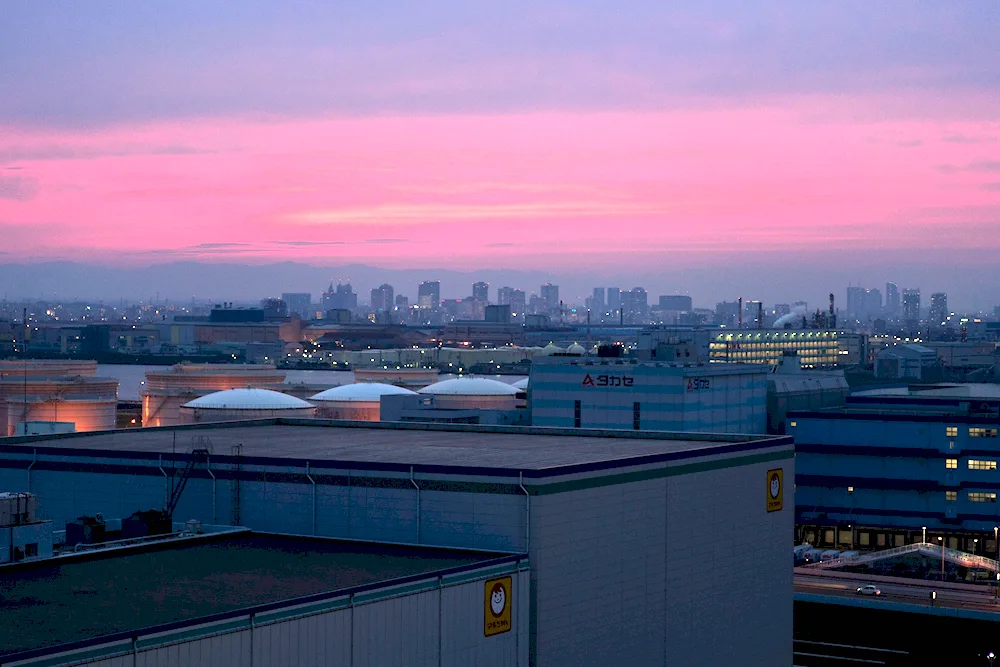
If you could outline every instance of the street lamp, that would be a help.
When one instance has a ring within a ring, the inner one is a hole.
[[[977,554],[978,540],[978,538],[974,538],[974,543],[973,554]]]
[[[926,533],[927,527],[923,525],[922,530],[922,543],[926,543]]]
[[[986,658],[987,657],[990,663],[991,667],[992,667],[993,664],[996,657],[995,653],[991,651],[987,654]]]
[[[998,536],[998,530],[1000,527],[994,525],[994,536],[995,552],[997,557],[996,560],[1000,561],[1000,544],[997,540]]]
[[[939,536],[937,539],[941,542],[941,577],[942,581],[944,580],[945,568],[945,547],[943,537]]]

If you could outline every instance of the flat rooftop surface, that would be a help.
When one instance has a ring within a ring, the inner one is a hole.
[[[697,455],[710,455],[721,446],[742,444],[747,449],[790,444],[790,438],[769,436],[672,434],[649,431],[483,427],[468,427],[374,423],[370,425],[347,426],[316,420],[314,426],[267,423],[191,429],[157,429],[138,429],[10,443],[16,445],[165,453],[190,451],[197,438],[209,438],[215,456],[230,454],[232,445],[243,444],[242,456],[421,465],[434,465],[536,470],[591,463],[621,461],[637,457],[687,452]]]
[[[301,597],[486,561],[501,556],[493,553],[384,545],[260,534],[244,534],[234,537],[193,543],[165,545],[155,550],[116,555],[108,551],[87,560],[69,560],[49,565],[40,562],[30,567],[0,568],[0,655],[52,646]]]

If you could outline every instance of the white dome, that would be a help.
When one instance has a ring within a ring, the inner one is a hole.
[[[551,355],[557,353],[561,353],[565,351],[564,349],[556,345],[552,342],[551,342],[541,349],[536,353],[541,356],[546,356]]]
[[[383,395],[413,395],[417,392],[397,386],[383,383],[371,382],[364,382],[344,385],[332,388],[311,396],[310,400],[320,402],[378,402]]]
[[[458,378],[446,380],[430,385],[419,390],[419,394],[440,395],[471,396],[515,396],[519,390],[509,384],[488,378]]]
[[[311,404],[298,398],[272,390],[255,388],[237,388],[217,392],[195,399],[185,404],[184,408],[244,410],[275,410],[312,408]]]
[[[518,389],[526,390],[528,387],[530,378],[525,378],[516,382],[512,386]]]
[[[566,349],[566,353],[572,354],[583,355],[586,353],[586,349],[581,345],[577,343],[574,343]]]

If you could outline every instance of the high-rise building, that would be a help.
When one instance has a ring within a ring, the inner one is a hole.
[[[859,286],[849,286],[847,289],[847,315],[858,320],[867,320],[880,314],[882,307],[882,295],[880,290],[864,288]]]
[[[312,314],[311,293],[283,293],[281,299],[286,303],[289,314],[297,314],[303,319],[311,319]]]
[[[921,300],[919,287],[914,289],[904,289],[902,293],[902,314],[904,319],[909,322],[919,322],[920,318],[920,302]]]
[[[339,282],[335,289],[331,282],[327,291],[322,294],[322,307],[324,311],[335,309],[341,309],[353,311],[357,309],[357,295],[354,291],[350,283],[342,284]]]
[[[693,306],[691,297],[686,295],[660,295],[658,308],[662,310],[690,312]]]
[[[509,287],[502,287],[498,289],[498,303],[501,305],[509,305],[511,308],[511,317],[515,320],[522,320],[525,313],[526,305],[525,291]]]
[[[607,306],[607,310],[612,316],[617,317],[618,312],[621,308],[621,290],[616,287],[607,287],[607,298],[606,302]]]
[[[380,313],[390,311],[394,308],[394,290],[392,286],[388,284],[384,284],[371,290],[371,308],[373,312]]]
[[[439,309],[441,304],[440,291],[440,281],[423,281],[418,288],[418,297],[417,304],[420,309]]]
[[[900,294],[898,286],[895,282],[886,282],[885,307],[887,315],[897,315],[900,310]]]
[[[559,287],[550,283],[546,283],[541,286],[540,295],[543,304],[542,308],[550,314],[557,313],[560,305],[559,292]]]
[[[400,309],[405,310],[409,308],[409,300],[407,296],[403,295],[396,295],[394,300],[396,309]]]
[[[591,302],[591,309],[598,312],[603,313],[605,310],[605,288],[601,287],[594,287]]]
[[[641,287],[636,287],[631,290],[627,291],[621,293],[621,302],[622,318],[625,324],[631,324],[635,325],[648,323],[648,295],[645,289]]]
[[[480,281],[473,284],[472,289],[472,296],[475,301],[485,304],[489,301],[488,293],[489,291],[489,283]]]
[[[946,326],[948,318],[950,314],[948,309],[946,293],[933,293],[930,298],[929,321],[930,325],[935,327]]]

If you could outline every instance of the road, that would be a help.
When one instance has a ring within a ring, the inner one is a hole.
[[[902,583],[897,580],[889,581],[879,577],[847,579],[817,575],[796,575],[794,581],[795,592],[837,596],[857,597],[856,589],[866,583],[875,583],[880,589],[882,594],[877,597],[868,597],[872,604],[878,604],[881,600],[931,606],[930,591],[937,591],[937,598],[932,604],[941,607],[948,607],[1000,613],[1000,606],[996,602],[993,587],[986,586],[976,587],[969,586],[958,590],[946,587],[935,586],[935,582],[916,580],[911,583]]]

